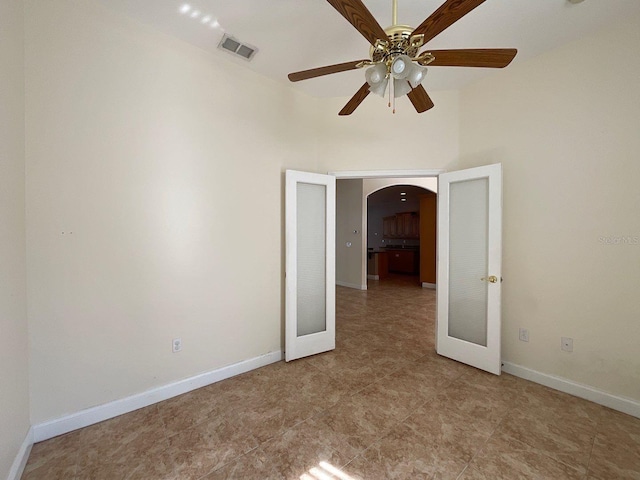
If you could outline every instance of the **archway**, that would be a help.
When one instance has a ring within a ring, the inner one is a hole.
[[[376,179],[375,183],[368,185],[362,190],[366,199],[365,215],[366,257],[367,280],[382,281],[394,275],[402,275],[413,278],[416,284],[426,287],[435,287],[436,269],[436,188],[434,179]]]

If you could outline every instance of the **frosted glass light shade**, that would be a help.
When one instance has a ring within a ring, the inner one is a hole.
[[[382,97],[384,97],[388,84],[388,80],[386,77],[383,81],[373,85],[370,84],[369,90],[372,94],[373,93]]]
[[[385,64],[380,63],[380,64],[375,65],[366,70],[365,74],[365,78],[368,84],[372,87],[384,81],[386,77],[387,73],[387,69]]]
[[[426,76],[427,72],[427,67],[421,67],[417,65],[412,65],[412,70],[408,78],[410,84],[412,88],[416,88],[419,84],[420,85]]]
[[[405,95],[409,93],[412,89],[409,83],[405,78],[400,80],[396,79],[394,82],[394,97],[397,98]]]
[[[387,68],[386,64],[380,63],[373,66],[366,70],[365,74],[365,78],[369,86],[369,91],[380,96],[384,96],[388,83],[387,72]]]
[[[412,70],[412,62],[410,58],[406,55],[400,55],[395,58],[391,66],[391,72],[392,76],[396,79],[403,79],[408,77]]]

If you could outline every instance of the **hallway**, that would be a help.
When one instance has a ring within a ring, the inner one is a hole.
[[[23,479],[300,479],[304,480],[451,479],[640,479],[640,420],[506,374],[497,377],[435,355],[434,348],[435,291],[418,287],[411,277],[395,276],[386,282],[371,282],[368,292],[337,287],[337,350],[287,364],[280,362],[209,386],[114,419],[35,445]]]

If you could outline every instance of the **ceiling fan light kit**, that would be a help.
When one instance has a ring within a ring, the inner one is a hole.
[[[417,112],[421,113],[430,109],[434,105],[422,84],[426,76],[428,66],[454,66],[496,68],[506,67],[513,59],[517,53],[517,49],[484,49],[432,50],[420,51],[425,44],[487,0],[446,0],[438,9],[416,28],[405,25],[399,25],[397,21],[397,0],[392,0],[392,26],[383,29],[366,7],[361,0],[326,0],[364,36],[371,45],[369,55],[371,59],[333,65],[289,74],[289,79],[293,82],[360,68],[368,67],[365,72],[366,82],[342,109],[339,115],[350,115],[371,92],[384,97],[389,90],[389,104],[395,113],[395,98],[407,95]]]

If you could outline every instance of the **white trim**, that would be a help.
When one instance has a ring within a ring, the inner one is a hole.
[[[379,275],[367,275],[367,279],[370,280],[378,280],[380,279]]]
[[[436,289],[436,283],[434,283],[422,282],[422,288]]]
[[[631,399],[618,396],[563,378],[533,370],[519,365],[508,362],[503,362],[502,371],[527,380],[570,394],[627,414],[640,418],[640,402]]]
[[[7,480],[19,480],[23,473],[27,463],[34,441],[34,431],[33,427],[30,427],[9,471]]]
[[[283,356],[282,351],[275,351],[208,372],[162,386],[134,395],[45,422],[33,426],[33,442],[39,442],[130,412],[217,382],[282,360]]]
[[[351,288],[359,290],[367,290],[367,285],[360,285],[336,280],[335,283],[336,285],[344,287]]]
[[[442,169],[428,169],[426,170],[385,170],[363,171],[346,171],[328,172],[328,175],[334,176],[338,179],[378,178],[429,177],[436,177],[446,171]]]

